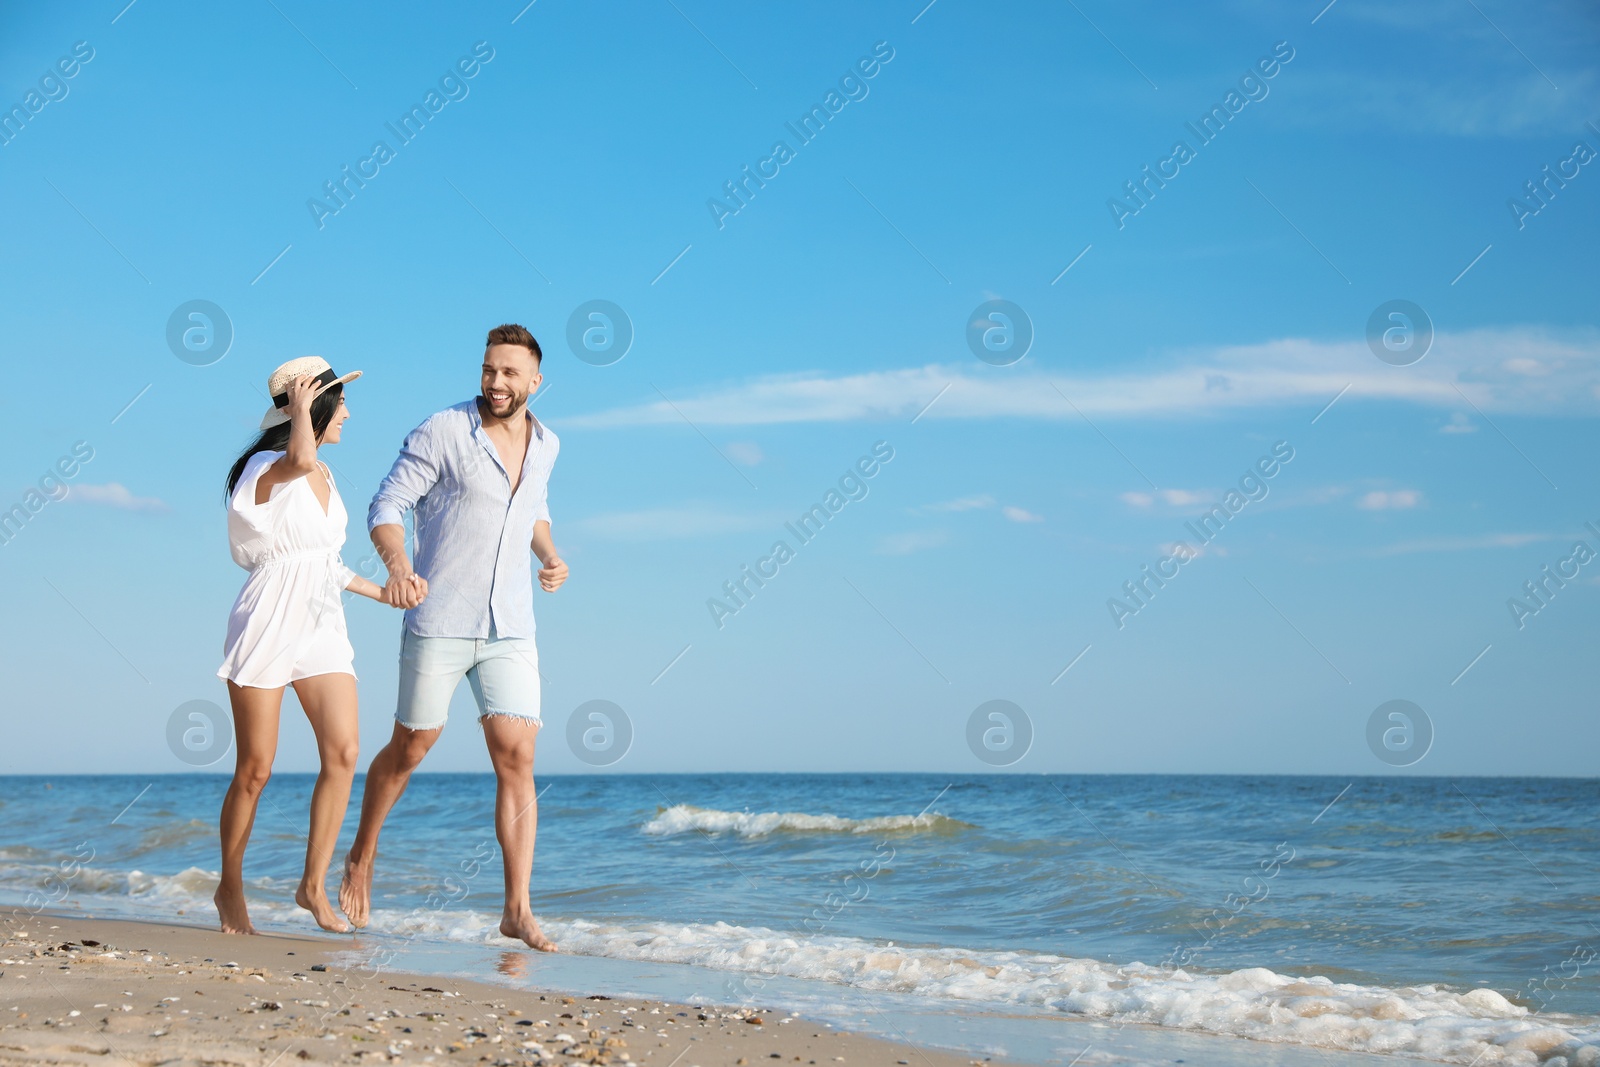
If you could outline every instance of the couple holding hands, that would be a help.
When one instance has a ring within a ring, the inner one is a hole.
[[[367,924],[379,832],[414,771],[443,731],[452,695],[464,675],[471,685],[497,781],[495,823],[506,878],[501,932],[540,950],[555,950],[532,914],[529,893],[537,820],[533,767],[541,700],[529,549],[540,560],[539,583],[549,593],[561,587],[568,573],[552,543],[546,488],[560,444],[526,407],[542,381],[539,343],[522,325],[506,324],[489,331],[481,369],[480,396],[431,415],[410,434],[368,508],[367,529],[389,576],[382,587],[349,570],[340,559],[348,516],[319,446],[338,443],[349,412],[343,389],[360,371],[339,376],[319,356],[291,360],[268,377],[273,406],[262,420],[260,434],[227,474],[228,528],[232,557],[250,573],[232,609],[220,676],[227,682],[235,728],[237,765],[220,813],[221,879],[214,898],[223,932],[254,933],[244,896],[243,856],[276,752],[282,694],[292,684],[315,734],[321,767],[313,792],[304,873],[294,898],[325,929],[340,932]],[[337,916],[324,884],[356,772],[359,730],[356,679],[340,594],[346,590],[405,610],[395,727],[391,738],[368,767],[358,829],[344,866]],[[404,516],[414,512],[415,561],[407,555]]]

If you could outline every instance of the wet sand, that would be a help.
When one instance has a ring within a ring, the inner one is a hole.
[[[348,938],[275,935],[231,936],[199,927],[20,913],[7,920],[0,946],[0,1064],[221,1065],[261,1067],[310,1061],[519,1065],[615,1065],[619,1067],[753,1067],[801,1064],[805,1067],[971,1067],[984,1059],[842,1032],[788,1013],[608,997],[603,989],[580,995],[499,987],[455,978],[434,978],[338,963],[354,945]]]

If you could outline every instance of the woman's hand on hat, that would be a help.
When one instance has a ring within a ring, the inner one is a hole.
[[[287,391],[288,400],[287,409],[292,419],[296,415],[308,415],[313,401],[318,393],[318,383],[315,376],[307,374],[298,377],[289,384]]]

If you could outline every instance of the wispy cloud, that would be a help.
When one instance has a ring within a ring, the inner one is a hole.
[[[1044,523],[1043,517],[1020,507],[1008,506],[1002,507],[1002,514],[1007,520],[1017,523]]]
[[[1171,556],[1186,552],[1193,558],[1209,555],[1224,556],[1228,555],[1226,548],[1215,543],[1203,545],[1180,542],[1166,542],[1157,546],[1157,553],[1162,556]]]
[[[110,507],[122,510],[154,512],[164,512],[172,510],[166,503],[158,498],[136,496],[120,483],[78,484],[69,486],[67,500]]]
[[[750,442],[733,442],[724,446],[723,452],[735,462],[745,466],[753,467],[759,465],[765,458],[763,451],[757,444]]]
[[[1543,75],[1524,65],[1496,78],[1450,78],[1430,73],[1411,76],[1375,76],[1371,71],[1355,69],[1301,72],[1297,86],[1306,106],[1273,112],[1271,123],[1351,130],[1391,129],[1431,136],[1447,135],[1469,137],[1581,136],[1586,115],[1581,101],[1594,99],[1600,83],[1593,71],[1545,67],[1562,86],[1562,93],[1555,93]],[[1484,41],[1499,61],[1511,66],[1522,62],[1497,36]],[[1386,4],[1396,12],[1410,5]],[[1456,20],[1463,18],[1459,6],[1451,15]],[[1559,142],[1551,150],[1571,148]]]
[[[711,385],[668,404],[658,399],[567,419],[572,427],[603,428],[682,423],[684,417],[699,426],[909,419],[949,385],[948,392],[921,416],[926,419],[1016,418],[1070,420],[1083,415],[1132,420],[1216,416],[1236,410],[1291,406],[1319,408],[1344,389],[1341,406],[1372,399],[1466,411],[1463,394],[1482,410],[1521,414],[1592,416],[1600,412],[1600,330],[1555,331],[1536,328],[1510,328],[1437,335],[1432,353],[1419,364],[1399,369],[1376,360],[1363,340],[1323,341],[1294,338],[1181,352],[1139,371],[1052,377],[1036,372],[996,376],[968,364],[933,365],[843,375],[791,374]]]
[[[1504,533],[1464,537],[1418,539],[1375,548],[1370,555],[1387,556],[1424,552],[1428,553],[1510,548],[1519,548],[1531,544],[1557,540],[1559,535],[1526,533]]]
[[[1133,491],[1124,492],[1118,496],[1123,502],[1138,508],[1148,508],[1159,501],[1172,507],[1187,507],[1214,503],[1222,494],[1217,491],[1175,489],[1160,489],[1153,492]]]
[[[1377,490],[1369,491],[1357,500],[1356,507],[1365,510],[1399,510],[1415,508],[1420,502],[1423,494],[1418,490],[1404,489],[1389,491]]]
[[[916,531],[890,535],[881,538],[878,545],[877,552],[884,555],[906,555],[925,550],[942,546],[950,541],[946,531],[933,531]]]
[[[569,526],[607,540],[632,541],[667,539],[687,539],[764,529],[779,529],[784,521],[783,516],[732,512],[709,505],[649,509],[601,514],[573,520]]]
[[[914,510],[923,513],[937,513],[958,512],[991,508],[995,503],[994,498],[987,494],[982,494],[960,498],[948,501],[925,505]]]

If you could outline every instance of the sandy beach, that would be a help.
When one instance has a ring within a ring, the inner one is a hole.
[[[608,997],[602,989],[580,997],[337,964],[353,946],[351,940],[280,935],[230,936],[197,927],[20,913],[7,922],[0,962],[0,1064],[264,1065],[293,1062],[431,1062],[511,1064],[674,1065],[678,1067],[744,1067],[769,1062],[811,1065],[966,1067],[984,1060],[840,1032],[787,1013]]]

